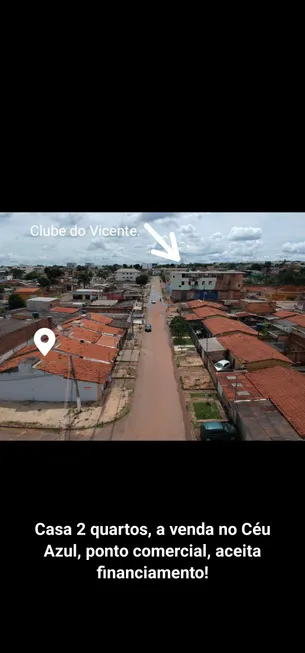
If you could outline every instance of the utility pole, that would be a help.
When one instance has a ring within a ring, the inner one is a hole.
[[[76,391],[76,396],[77,408],[78,412],[81,412],[81,400],[80,398],[78,385],[75,373],[74,365],[72,355],[70,356],[71,368],[73,377],[75,385]]]

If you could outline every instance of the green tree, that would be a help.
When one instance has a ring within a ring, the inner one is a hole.
[[[12,274],[14,279],[19,279],[23,277],[24,273],[21,269],[17,268],[12,268],[11,273]]]
[[[50,287],[51,283],[50,279],[48,277],[44,276],[39,276],[37,279],[38,282],[41,288],[46,288]]]
[[[55,265],[55,266],[46,267],[44,270],[45,275],[52,281],[53,281],[60,278],[62,275],[63,277],[63,271],[60,267]]]
[[[107,278],[108,274],[105,269],[98,269],[98,272],[97,270],[96,275],[98,278],[105,279]]]
[[[32,280],[37,279],[38,275],[39,276],[38,272],[33,271],[31,272],[26,274],[24,278],[26,280]]]
[[[78,285],[82,285],[84,287],[82,288],[88,287],[89,284],[92,278],[93,274],[91,271],[85,270],[85,271],[80,273],[77,278],[78,280]]]
[[[262,265],[258,263],[253,263],[251,266],[251,270],[261,271],[262,269]]]
[[[185,320],[180,316],[175,316],[171,322],[170,327],[171,332],[173,337],[181,338],[182,337],[188,333]]]
[[[11,310],[19,308],[22,308],[26,306],[26,302],[25,301],[20,295],[14,293],[10,295],[8,301],[10,311]]]
[[[147,284],[148,282],[148,276],[145,274],[140,274],[136,279],[136,283],[139,285],[143,286]]]

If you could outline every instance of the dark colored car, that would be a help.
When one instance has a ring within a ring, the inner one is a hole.
[[[222,422],[218,422],[206,422],[201,424],[200,431],[200,439],[203,441],[234,441],[239,439],[237,429],[230,423]]]
[[[146,332],[150,332],[152,331],[152,327],[151,324],[146,324],[145,326],[145,330]]]

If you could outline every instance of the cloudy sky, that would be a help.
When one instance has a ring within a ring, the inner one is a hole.
[[[142,213],[0,213],[0,265],[37,264],[64,264],[69,261],[78,263],[91,262],[97,264],[165,262],[150,254],[151,248],[160,248],[144,227],[146,222],[152,225],[157,232],[168,240],[168,235],[172,230],[176,235],[182,261],[189,262],[253,261],[282,259],[305,260],[305,213],[160,213]],[[93,233],[97,227],[125,227],[136,229],[136,236],[101,237]],[[45,228],[66,228],[66,235],[62,237],[42,236],[34,237],[31,233],[31,228],[35,225]],[[84,236],[70,236],[70,230],[76,225],[86,231]]]

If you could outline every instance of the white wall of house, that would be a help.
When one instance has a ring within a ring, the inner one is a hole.
[[[172,290],[190,290],[194,289],[201,290],[214,290],[216,286],[216,276],[213,277],[207,276],[207,273],[198,273],[178,272],[174,271],[170,273],[170,283]]]
[[[137,277],[141,274],[141,272],[135,269],[121,269],[123,270],[119,270],[115,273],[115,277],[116,281],[131,281],[135,282]]]
[[[0,374],[0,400],[15,401],[57,402],[62,403],[66,401],[76,401],[76,393],[75,382],[71,379],[65,379],[59,376],[46,373],[32,368],[30,364],[23,363],[19,368],[19,372],[4,373]],[[82,402],[98,401],[98,384],[89,382],[78,381],[79,394]],[[101,394],[104,389],[104,385],[100,384]]]

